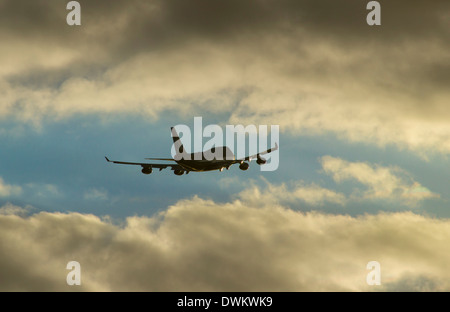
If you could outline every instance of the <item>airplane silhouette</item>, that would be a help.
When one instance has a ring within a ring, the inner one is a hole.
[[[261,155],[267,154],[278,149],[278,145],[276,142],[274,147],[272,148],[260,153],[240,159],[236,159],[230,148],[224,146],[218,147],[214,147],[207,151],[195,153],[187,153],[184,148],[178,135],[174,127],[171,127],[172,136],[174,143],[176,154],[175,158],[145,158],[151,160],[159,160],[176,162],[176,164],[142,163],[118,161],[113,161],[105,156],[107,161],[116,164],[137,165],[142,166],[142,174],[151,174],[154,168],[161,170],[169,167],[173,170],[175,175],[180,175],[187,174],[192,171],[195,172],[201,172],[217,170],[222,171],[226,168],[227,169],[234,164],[239,164],[239,168],[246,171],[249,167],[249,162],[256,158],[256,162],[258,165],[262,165],[266,163],[266,159],[262,158]]]

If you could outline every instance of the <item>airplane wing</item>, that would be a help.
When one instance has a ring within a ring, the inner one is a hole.
[[[105,155],[105,159],[109,162],[117,164],[136,165],[138,165],[142,167],[143,168],[157,168],[161,170],[167,168],[167,167],[171,167],[171,171],[172,170],[186,171],[186,169],[181,166],[177,164],[163,164],[143,163],[129,162],[119,161],[115,161],[109,160]]]
[[[261,152],[257,154],[250,156],[248,156],[243,159],[237,160],[240,161],[251,161],[251,160],[256,158],[259,159],[260,157],[260,155],[264,155],[274,151],[278,150],[278,145],[279,144],[275,143],[275,147],[269,149],[263,152]]]
[[[222,162],[226,162],[228,164],[224,166],[228,169],[231,165],[236,164],[240,164],[239,168],[242,170],[246,170],[249,168],[249,164],[245,162],[247,161],[250,162],[251,160],[256,158],[257,159],[257,163],[258,165],[262,165],[266,163],[266,159],[265,159],[259,156],[264,155],[272,152],[278,150],[278,145],[279,144],[275,143],[275,147],[269,149],[251,156],[248,156],[244,158],[232,160],[226,160],[222,161]]]

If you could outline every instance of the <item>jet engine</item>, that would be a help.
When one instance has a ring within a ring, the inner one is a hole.
[[[256,162],[258,165],[262,165],[266,163],[267,161],[267,160],[259,156],[258,155]]]
[[[174,170],[174,174],[180,176],[184,174],[184,171],[182,170]]]
[[[244,162],[240,164],[239,167],[240,169],[245,171],[246,170],[249,168],[249,164],[245,162]]]
[[[147,175],[152,173],[152,171],[153,171],[151,167],[143,167],[142,171],[141,171],[142,173]]]

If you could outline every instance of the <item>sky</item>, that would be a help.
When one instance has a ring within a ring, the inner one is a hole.
[[[81,1],[81,26],[68,26],[66,2],[51,0],[0,0],[0,51],[0,291],[434,291],[449,291],[450,186],[450,3],[446,1],[381,1],[381,26],[369,26],[366,21],[368,1],[249,0],[243,1],[175,0]],[[186,125],[193,128],[195,117],[202,117],[203,125],[279,125],[279,165],[276,171],[262,171],[254,161],[246,172],[233,165],[229,170],[175,176],[169,169],[143,176],[139,167],[110,164],[103,158],[141,162],[147,157],[171,157],[171,126]],[[66,282],[69,261],[79,261],[81,268],[81,286],[69,286]],[[380,263],[381,285],[367,285],[368,262]]]

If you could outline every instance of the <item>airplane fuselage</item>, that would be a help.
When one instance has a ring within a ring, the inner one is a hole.
[[[216,147],[218,148],[213,148],[207,151],[196,153],[186,153],[177,155],[182,159],[175,159],[175,161],[187,171],[194,171],[198,172],[218,170],[228,169],[231,165],[230,161],[234,161],[235,157],[231,150],[227,147]]]
[[[230,165],[229,161],[217,160],[181,160],[175,161],[187,171],[193,171],[200,172],[207,171],[220,170],[225,168],[228,169]]]

